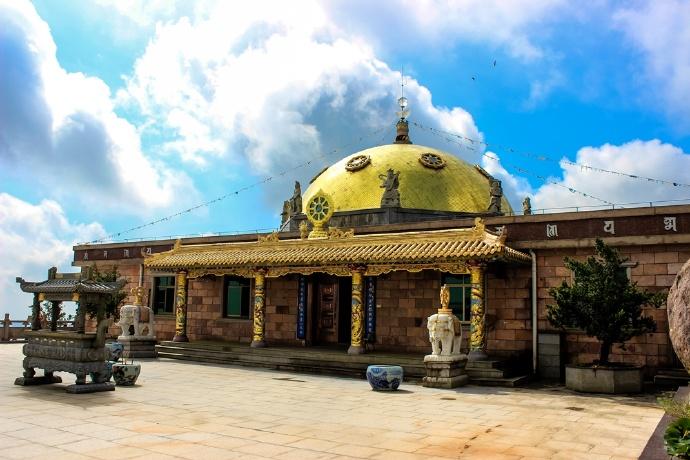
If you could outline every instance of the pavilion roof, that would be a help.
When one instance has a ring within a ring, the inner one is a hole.
[[[427,269],[437,269],[457,273],[466,272],[468,263],[479,263],[500,260],[525,264],[531,260],[529,256],[505,245],[505,234],[499,235],[486,230],[482,222],[478,220],[473,228],[365,235],[357,235],[339,230],[330,231],[331,237],[324,239],[300,239],[280,240],[278,233],[259,237],[259,241],[251,242],[181,245],[178,241],[171,251],[156,254],[145,259],[145,265],[153,270],[164,271],[187,270],[190,277],[202,276],[206,274],[235,274],[250,277],[255,270],[264,270],[267,276],[280,276],[290,273],[310,274],[316,272],[323,272],[342,275],[350,273],[354,266],[362,267],[367,275],[375,275],[397,270],[417,271]]]
[[[86,294],[113,294],[119,291],[122,287],[124,283],[120,281],[112,282],[101,282],[90,280],[84,280],[72,278],[67,278],[51,279],[39,282],[28,282],[20,278],[16,278],[22,291],[30,293],[59,294],[69,294],[73,293]]]

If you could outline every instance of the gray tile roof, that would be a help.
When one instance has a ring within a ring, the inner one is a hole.
[[[118,292],[124,285],[125,281],[107,282],[101,282],[89,280],[69,279],[55,279],[38,282],[27,282],[20,278],[16,278],[22,291],[30,293],[77,293],[112,294]]]

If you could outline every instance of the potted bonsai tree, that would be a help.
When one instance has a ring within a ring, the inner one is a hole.
[[[565,258],[565,266],[574,272],[571,285],[564,281],[561,286],[549,291],[556,304],[547,305],[547,317],[550,323],[559,328],[574,328],[584,331],[588,336],[597,338],[600,342],[599,359],[587,364],[566,366],[566,387],[584,392],[621,393],[640,392],[642,387],[642,367],[609,362],[609,357],[613,344],[623,344],[631,338],[642,334],[655,331],[656,325],[653,318],[643,315],[643,305],[659,306],[664,299],[661,295],[640,290],[628,278],[624,264],[627,260],[620,257],[617,251],[597,239],[595,245],[596,256],[592,256],[583,261]]]

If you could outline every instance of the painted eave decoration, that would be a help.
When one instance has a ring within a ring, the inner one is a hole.
[[[468,263],[486,262],[497,260],[519,263],[530,262],[530,256],[505,245],[505,233],[500,235],[486,230],[481,220],[477,218],[474,228],[349,236],[344,238],[279,240],[275,238],[252,242],[186,245],[176,244],[172,250],[145,258],[145,264],[148,268],[159,271],[187,270],[191,278],[210,274],[233,274],[250,277],[257,268],[268,271],[266,276],[274,277],[292,273],[309,274],[317,271],[339,275],[349,275],[352,266],[366,266],[366,274],[371,276],[396,270],[417,271],[428,269],[436,269],[465,274]]]

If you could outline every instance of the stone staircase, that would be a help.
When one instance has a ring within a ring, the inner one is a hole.
[[[194,342],[188,343],[162,342],[157,347],[158,357],[199,362],[234,365],[319,374],[350,376],[364,378],[367,366],[371,364],[395,364],[402,365],[406,380],[420,380],[425,374],[422,356],[417,355],[382,353],[368,353],[360,355],[348,355],[344,349],[315,347],[305,348],[272,346],[264,348],[251,348],[246,344],[239,344],[219,342]]]
[[[675,390],[682,386],[687,386],[690,382],[690,374],[684,368],[671,368],[667,369],[659,369],[654,377],[654,383],[656,387],[662,389]]]
[[[530,379],[529,375],[524,375],[515,368],[509,365],[505,361],[495,360],[486,360],[484,361],[469,361],[467,365],[466,370],[470,378],[470,383],[478,385],[487,386],[514,387],[525,385]]]
[[[159,357],[197,362],[234,365],[319,374],[335,375],[364,378],[367,366],[373,364],[395,364],[402,365],[406,381],[420,381],[426,375],[422,355],[370,351],[361,355],[348,355],[344,349],[337,348],[315,347],[306,348],[275,346],[263,348],[251,348],[246,344],[205,341],[182,343],[164,341],[155,347]],[[511,387],[522,385],[528,381],[527,376],[516,376],[503,368],[503,363],[499,361],[469,362],[467,369],[471,384]]]

